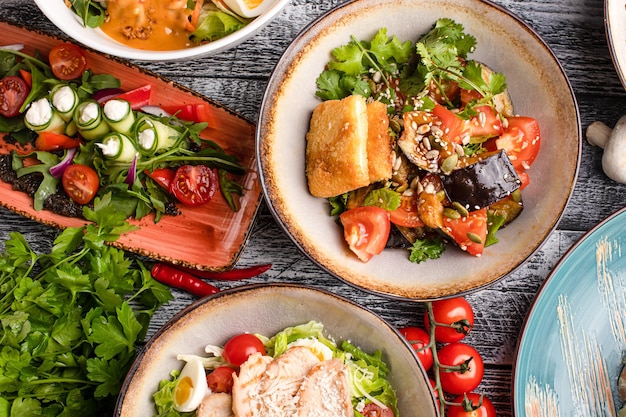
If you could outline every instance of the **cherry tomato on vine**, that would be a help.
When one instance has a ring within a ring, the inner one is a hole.
[[[407,340],[412,346],[425,371],[428,371],[431,367],[433,363],[433,357],[431,348],[427,347],[430,341],[429,335],[421,328],[408,326],[398,330]]]
[[[464,402],[465,398],[463,394],[458,396],[452,402],[464,405],[449,406],[447,416],[450,417],[496,417],[496,411],[492,402],[486,397],[482,395],[482,402],[480,406],[478,406],[481,396],[480,394],[474,393],[466,393],[467,401]]]
[[[67,195],[78,204],[87,204],[95,197],[100,185],[98,175],[95,170],[88,166],[80,164],[72,164],[65,169],[62,176],[62,185]]]
[[[234,369],[228,366],[220,366],[207,375],[207,383],[212,392],[219,393],[231,393],[234,381],[233,378]]]
[[[365,417],[394,417],[394,413],[392,409],[388,407],[384,409],[376,404],[372,403],[366,404],[361,414]]]
[[[438,358],[442,366],[440,373],[440,380],[442,388],[445,392],[452,394],[461,394],[472,391],[481,383],[484,373],[484,364],[481,356],[474,348],[464,343],[459,342],[455,342],[443,346],[438,352]],[[444,369],[453,366],[461,368],[453,371]]]
[[[250,355],[259,352],[264,356],[266,352],[265,347],[259,338],[251,334],[244,333],[235,336],[228,341],[225,345],[222,355],[225,360],[232,365],[239,366],[245,362]]]
[[[214,170],[204,165],[183,165],[177,169],[173,178],[170,184],[170,193],[176,197],[181,202],[186,205],[195,206],[207,203],[212,199],[217,189],[217,176]]]
[[[62,80],[72,80],[80,77],[87,68],[87,59],[83,50],[78,46],[71,43],[62,43],[53,47],[49,54],[49,60],[52,71],[55,76]]]
[[[460,341],[469,333],[474,324],[474,313],[470,304],[462,297],[454,298],[436,301],[432,303],[433,314],[435,322],[444,326],[437,326],[435,330],[435,339],[437,342],[448,343]],[[430,323],[427,311],[424,315],[424,325],[426,330],[430,335]]]
[[[6,76],[0,80],[0,115],[7,117],[13,117],[19,114],[19,110],[26,99],[30,91],[30,88],[24,80],[17,76]]]

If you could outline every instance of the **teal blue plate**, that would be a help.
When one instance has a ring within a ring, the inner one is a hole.
[[[513,407],[517,417],[574,417],[591,416],[595,417],[614,416],[620,404],[617,395],[617,379],[626,345],[626,209],[622,209],[596,226],[578,241],[557,264],[538,292],[526,319],[518,346],[513,379]]]

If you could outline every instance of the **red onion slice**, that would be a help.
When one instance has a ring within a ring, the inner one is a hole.
[[[125,92],[125,90],[118,88],[107,88],[96,91],[92,96],[93,99],[100,103],[103,103]]]
[[[68,166],[72,164],[74,158],[77,152],[77,148],[71,148],[66,151],[65,155],[61,161],[57,164],[53,166],[49,169],[50,174],[57,179],[62,177],[65,170]]]
[[[129,168],[127,176],[125,180],[126,183],[131,186],[134,184],[137,174],[136,169],[138,157],[138,154],[135,154],[135,156],[132,161]]]

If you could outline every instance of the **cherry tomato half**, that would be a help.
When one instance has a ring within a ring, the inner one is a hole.
[[[170,193],[176,197],[181,202],[186,205],[195,206],[207,203],[212,199],[217,189],[217,175],[213,170],[203,165],[184,165],[178,168],[170,185]]]
[[[55,76],[62,80],[72,80],[80,77],[87,68],[87,59],[83,50],[78,46],[71,43],[61,43],[52,48],[49,54],[49,60],[52,71]]]
[[[373,256],[381,253],[385,247],[390,233],[390,224],[389,215],[387,211],[381,208],[370,206],[364,206],[348,210],[344,212],[339,216],[344,229],[344,237],[350,248],[358,257],[362,262],[368,262]]]
[[[251,354],[259,352],[263,355],[265,355],[266,351],[262,341],[257,337],[251,334],[244,333],[235,336],[226,343],[222,354],[223,358],[229,363],[235,366],[239,366],[245,362]]]
[[[206,377],[208,385],[212,392],[217,393],[231,393],[234,381],[233,378],[234,369],[228,366],[220,366],[215,369],[210,373]]]
[[[472,391],[481,383],[484,373],[484,364],[481,356],[474,348],[464,343],[459,342],[455,342],[443,346],[438,352],[438,357],[441,363],[444,367],[440,373],[440,380],[442,388],[445,392],[452,394],[461,394]],[[445,369],[446,366],[459,366],[461,370],[450,371]]]
[[[474,313],[472,308],[465,298],[461,297],[457,297],[432,302],[433,315],[435,322],[442,325],[437,326],[435,330],[435,340],[438,342],[447,343],[461,341],[470,331],[474,324]],[[426,332],[430,334],[430,323],[427,311],[424,315],[424,324]]]
[[[80,164],[73,164],[66,168],[62,176],[62,185],[67,195],[78,204],[87,204],[94,198],[99,188],[99,178],[95,170],[88,166]]]
[[[169,191],[171,183],[174,178],[175,174],[175,170],[168,168],[158,168],[150,172],[150,170],[145,168],[144,172],[145,174],[163,188]]]
[[[22,78],[17,76],[6,76],[0,80],[0,115],[7,117],[13,117],[19,114],[19,110],[26,99],[30,91],[30,88]]]
[[[464,405],[456,405],[448,407],[448,417],[496,417],[496,412],[495,407],[489,399],[483,395],[480,407],[478,406],[481,396],[480,394],[474,393],[467,393],[467,402],[463,394],[458,396],[452,401],[456,403]]]
[[[393,411],[390,407],[383,408],[378,405],[374,403],[370,403],[366,405],[361,413],[365,417],[394,417],[395,415]]]
[[[399,331],[407,340],[412,346],[425,371],[428,371],[431,367],[433,363],[433,357],[431,348],[427,347],[430,341],[429,335],[421,328],[409,326],[399,329]]]

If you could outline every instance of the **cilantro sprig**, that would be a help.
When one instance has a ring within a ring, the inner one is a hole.
[[[66,229],[57,236],[49,253],[37,254],[21,234],[14,232],[4,244],[4,252],[0,253],[0,375],[0,416],[44,415],[49,416],[93,416],[111,414],[123,379],[136,356],[137,345],[145,337],[150,319],[157,308],[173,298],[168,288],[152,279],[149,271],[140,261],[127,257],[123,251],[108,244],[116,241],[121,235],[134,229],[110,203],[110,195],[96,200],[93,209],[84,208],[84,216],[93,223],[80,227]]]

